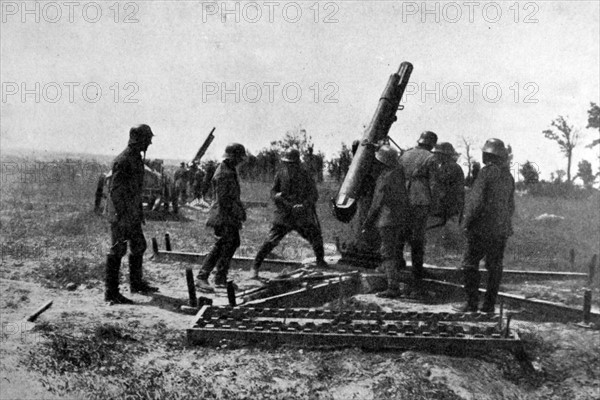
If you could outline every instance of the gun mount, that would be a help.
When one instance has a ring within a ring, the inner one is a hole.
[[[349,262],[378,260],[377,250],[379,241],[376,233],[360,236],[360,229],[371,202],[377,173],[373,167],[374,161],[375,147],[363,145],[367,143],[375,143],[385,140],[393,123],[397,120],[396,113],[401,108],[400,102],[408,83],[413,67],[409,62],[403,62],[396,73],[391,75],[381,97],[373,118],[364,133],[355,153],[348,171],[336,197],[332,199],[333,213],[337,220],[346,223],[352,222],[352,233],[350,238],[345,241],[338,240],[338,249],[342,254],[343,259]],[[358,218],[353,219],[358,210]]]

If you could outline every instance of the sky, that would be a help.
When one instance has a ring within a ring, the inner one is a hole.
[[[492,136],[511,144],[517,165],[531,160],[546,179],[552,171],[566,168],[566,162],[557,145],[541,134],[557,116],[564,115],[583,137],[574,153],[573,172],[581,159],[588,159],[597,170],[599,146],[592,150],[584,147],[598,137],[598,130],[585,129],[590,102],[600,103],[600,1],[546,1],[528,2],[282,1],[233,2],[167,1],[19,2],[1,1],[0,50],[0,79],[3,87],[0,108],[0,152],[13,148],[115,155],[126,145],[129,126],[147,122],[156,135],[147,154],[148,158],[191,159],[213,126],[216,138],[205,157],[219,158],[228,142],[241,142],[254,154],[291,130],[305,129],[318,149],[330,157],[340,151],[341,145],[361,137],[371,119],[388,78],[404,60],[415,67],[397,119],[389,134],[402,148],[413,147],[421,131],[430,129],[462,151],[460,138],[465,137],[478,149]]]

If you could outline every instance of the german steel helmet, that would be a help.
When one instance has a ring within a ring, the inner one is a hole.
[[[394,167],[398,166],[398,155],[397,151],[392,148],[388,145],[384,145],[379,148],[375,154],[375,158],[380,162],[389,167]]]
[[[236,159],[240,160],[246,157],[246,152],[245,148],[242,144],[236,143],[231,143],[226,146],[225,150],[225,154],[222,156],[226,159]]]
[[[482,152],[492,154],[502,158],[506,158],[508,156],[508,152],[502,140],[494,138],[487,140],[482,148]]]
[[[455,155],[456,153],[454,148],[451,143],[447,142],[443,142],[436,145],[432,152],[442,154],[451,155]]]
[[[154,135],[151,129],[148,125],[144,124],[140,124],[132,127],[129,132],[129,144],[140,143],[145,142],[150,140]]]
[[[420,136],[417,143],[419,144],[423,144],[433,146],[435,146],[437,142],[438,138],[436,134],[434,132],[430,131],[424,131]]]
[[[281,160],[284,162],[293,163],[299,163],[300,161],[300,154],[299,150],[295,149],[288,149],[290,150],[286,151]]]

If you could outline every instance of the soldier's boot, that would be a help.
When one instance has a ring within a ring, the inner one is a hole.
[[[499,290],[502,271],[501,266],[500,269],[496,269],[492,271],[488,271],[488,276],[485,296],[484,297],[484,302],[481,309],[481,312],[488,313],[494,313],[497,296]]]
[[[399,287],[400,286],[398,264],[395,260],[383,260],[382,265],[386,272],[387,282],[388,286],[386,290],[381,292],[377,294],[378,297],[383,298],[399,298],[402,294]]]
[[[251,279],[259,280],[260,279],[259,272],[260,264],[258,264],[255,262],[252,268],[252,274]]]
[[[322,241],[315,241],[317,242],[313,244],[313,248],[316,258],[316,267],[319,268],[326,269],[330,267],[329,264],[325,261],[324,256],[325,255],[324,248]]]
[[[462,312],[478,312],[479,295],[480,275],[479,270],[471,269],[463,269],[463,275],[464,285],[466,297],[466,302],[462,305],[454,308],[455,311]]]
[[[113,255],[108,255],[106,260],[105,281],[105,295],[104,297],[105,301],[115,304],[134,304],[134,302],[120,294],[119,289],[119,277],[121,258]]]
[[[158,288],[150,285],[143,279],[143,272],[142,268],[143,260],[143,255],[130,255],[129,258],[130,287],[132,293],[150,294],[158,292],[160,290]]]
[[[264,260],[267,256],[275,247],[267,240],[261,247],[255,257],[252,269],[252,274],[251,279],[259,279],[259,270]]]
[[[201,291],[207,293],[214,293],[215,289],[209,283],[207,278],[198,278],[196,284],[196,288]]]

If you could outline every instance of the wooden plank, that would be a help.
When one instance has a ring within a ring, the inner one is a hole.
[[[530,298],[520,295],[498,292],[498,299],[503,300],[505,304],[515,307],[520,307],[524,308],[528,311],[536,313],[538,316],[555,320],[578,322],[584,321],[584,312],[583,308],[577,308],[558,303],[537,299]],[[463,286],[448,282],[426,279],[424,282],[434,288],[441,288],[452,291],[456,293],[464,293]],[[594,311],[590,311],[589,320],[596,325],[600,325],[600,313]],[[479,289],[481,294],[485,294],[485,289]]]
[[[292,308],[303,307],[310,307],[319,306],[327,302],[333,301],[341,296],[348,297],[358,293],[360,289],[358,274],[348,276],[344,276],[339,279],[333,279],[321,284],[292,291],[266,298],[254,300],[245,303],[241,306],[248,307]]]
[[[160,250],[154,254],[154,261],[161,262],[182,262],[198,264],[202,264],[207,254],[176,251],[166,251]],[[300,268],[303,264],[299,261],[275,260],[265,259],[261,266],[261,270],[277,271],[281,271],[292,268]],[[247,270],[251,269],[254,263],[254,258],[244,257],[233,257],[229,268]]]

